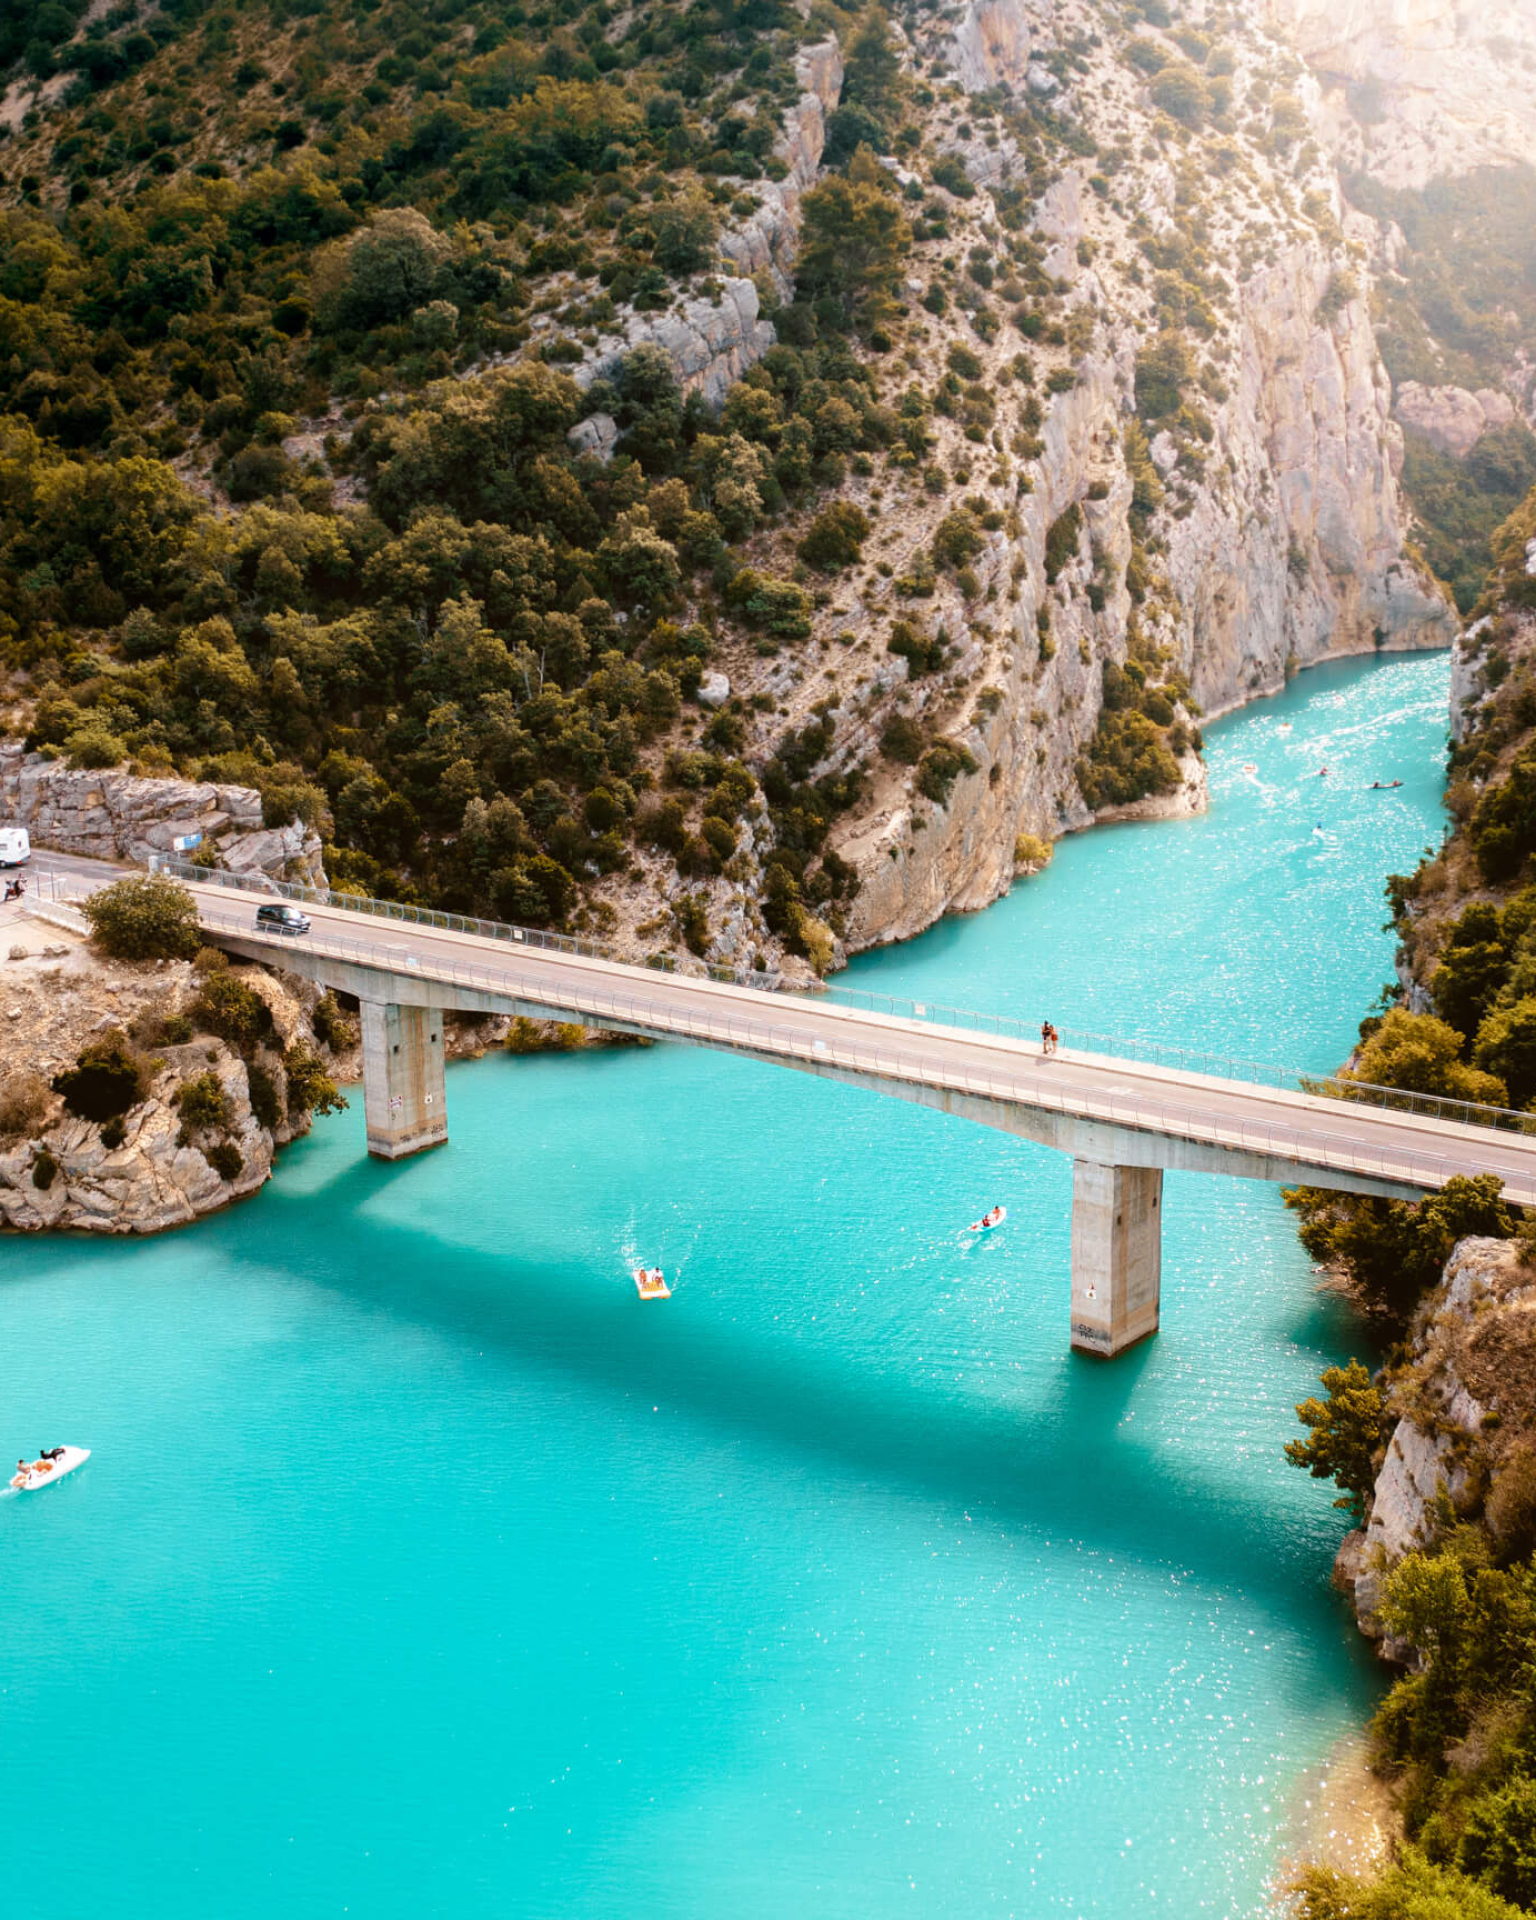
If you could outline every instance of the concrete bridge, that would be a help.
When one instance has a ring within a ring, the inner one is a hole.
[[[1497,1174],[1511,1202],[1536,1203],[1536,1120],[1381,1091],[1353,1088],[1349,1099],[1070,1048],[1049,1057],[1024,1036],[938,1021],[921,1005],[900,1014],[617,963],[571,941],[377,903],[304,905],[312,931],[298,938],[258,927],[250,880],[184,869],[209,938],[236,954],[288,970],[357,997],[361,1007],[368,1152],[392,1160],[447,1141],[442,1013],[451,1010],[521,1015],[709,1047],[906,1099],[1054,1148],[1074,1159],[1071,1327],[1072,1346],[1107,1358],[1155,1331],[1159,1322],[1163,1172],[1171,1168],[1416,1200],[1458,1175]]]

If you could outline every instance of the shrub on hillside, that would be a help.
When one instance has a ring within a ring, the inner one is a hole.
[[[272,1014],[265,1001],[230,968],[206,972],[189,1012],[197,1029],[223,1039],[243,1054],[248,1054],[273,1028]]]
[[[240,1174],[243,1168],[243,1158],[239,1149],[232,1141],[226,1140],[204,1149],[204,1157],[224,1182],[233,1182]]]
[[[1377,1880],[1368,1884],[1328,1867],[1304,1867],[1288,1885],[1296,1904],[1297,1920],[1522,1920],[1518,1910],[1451,1867],[1431,1865],[1417,1849],[1410,1848]]]
[[[1352,1066],[1339,1070],[1338,1080],[1470,1102],[1506,1105],[1508,1096],[1503,1082],[1493,1074],[1465,1065],[1460,1058],[1465,1038],[1434,1015],[1416,1014],[1398,1006],[1390,1010],[1360,1050]],[[1350,1097],[1346,1090],[1337,1097]]]
[[[75,728],[64,740],[64,751],[72,766],[88,770],[101,770],[118,766],[129,756],[125,743],[104,725],[94,723]]]
[[[1118,711],[1102,710],[1088,752],[1077,761],[1076,776],[1086,804],[1095,811],[1113,805],[1126,805],[1154,794],[1171,792],[1179,785],[1180,770],[1162,733],[1150,718],[1136,710]]]
[[[121,1031],[111,1030],[81,1050],[74,1067],[61,1071],[52,1082],[53,1090],[62,1096],[70,1113],[99,1124],[124,1114],[143,1099],[146,1079],[144,1064]]]
[[[209,1071],[181,1084],[173,1096],[173,1104],[177,1107],[181,1120],[179,1135],[181,1144],[188,1144],[196,1133],[206,1130],[225,1129],[232,1123],[234,1116],[232,1102],[215,1072]]]
[[[198,911],[191,893],[180,883],[163,874],[127,878],[98,890],[83,903],[83,913],[92,927],[95,944],[112,957],[128,960],[191,957],[199,948]]]
[[[1332,1478],[1343,1491],[1334,1505],[1349,1512],[1357,1523],[1364,1517],[1366,1499],[1374,1487],[1376,1454],[1385,1441],[1389,1423],[1381,1390],[1374,1385],[1367,1368],[1353,1358],[1347,1367],[1326,1368],[1320,1378],[1327,1400],[1312,1397],[1296,1406],[1297,1417],[1308,1430],[1308,1438],[1287,1443],[1284,1453],[1289,1463],[1309,1470],[1313,1478]]]
[[[1312,1259],[1344,1271],[1364,1312],[1387,1334],[1401,1331],[1424,1293],[1438,1283],[1447,1257],[1458,1240],[1471,1235],[1508,1239],[1514,1231],[1497,1176],[1453,1177],[1442,1191],[1414,1204],[1305,1187],[1283,1190],[1284,1203],[1300,1215],[1299,1237]]]
[[[828,572],[857,563],[861,556],[861,548],[871,529],[869,519],[858,506],[848,501],[835,501],[822,510],[816,517],[798,549],[801,558],[809,565]]]
[[[295,1046],[283,1057],[288,1087],[289,1118],[297,1122],[312,1113],[327,1114],[347,1109],[348,1103],[318,1056],[303,1046]]]
[[[38,1075],[16,1071],[0,1082],[0,1141],[12,1141],[25,1138],[36,1132],[46,1116],[48,1105],[48,1088]]]

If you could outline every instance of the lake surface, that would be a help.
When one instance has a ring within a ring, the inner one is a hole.
[[[263,1196],[191,1230],[138,1244],[0,1241],[0,1412],[9,1454],[63,1440],[96,1450],[60,1487],[0,1503],[0,1770],[14,1800],[0,1876],[6,1920],[625,1916],[625,1920],[1260,1914],[1299,1776],[1371,1710],[1372,1665],[1326,1582],[1343,1517],[1279,1452],[1319,1369],[1359,1345],[1339,1307],[1320,1298],[1275,1189],[1203,1176],[1167,1178],[1162,1333],[1111,1366],[1068,1352],[1069,1162],[1042,1149],[881,1097],[679,1047],[522,1061],[500,1056],[449,1074],[450,1146],[391,1168],[365,1159],[360,1099],[287,1154]],[[1380,884],[1439,837],[1448,660],[1437,655],[1329,665],[1209,731],[1214,806],[1200,821],[1108,828],[1064,842],[1051,869],[988,912],[857,964],[851,984],[1319,1069],[1338,1063],[1392,962]],[[671,1301],[640,1304],[626,1271],[641,1258],[677,1276]],[[1010,1220],[980,1243],[963,1226],[998,1199]]]

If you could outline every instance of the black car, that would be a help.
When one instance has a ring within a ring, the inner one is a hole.
[[[310,919],[296,906],[285,904],[264,904],[258,908],[255,922],[258,931],[297,936],[307,934],[311,926]]]

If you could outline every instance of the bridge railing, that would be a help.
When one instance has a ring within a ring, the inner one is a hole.
[[[1140,1063],[1171,1071],[1348,1101],[1388,1111],[1517,1133],[1536,1134],[1536,1114],[1410,1091],[1144,1039],[1102,1035],[1085,1030],[1060,1029],[1058,1042],[1069,1051]],[[1039,1048],[1041,1028],[1012,1017],[834,985],[809,991],[807,997],[910,1020],[1005,1038]]]
[[[811,1006],[790,995],[741,1004],[741,1012],[705,1007],[676,991],[664,999],[619,985],[609,975],[573,979],[550,969],[527,972],[340,936],[328,928],[304,938],[303,950],[315,956],[515,1000],[541,1013],[703,1044],[817,1069],[962,1094],[1248,1153],[1304,1169],[1327,1169],[1426,1191],[1467,1170],[1467,1160],[1408,1143],[1373,1149],[1359,1137],[1317,1125],[1317,1109],[1293,1124],[1211,1109],[1171,1088],[1167,1097],[1079,1083],[1043,1084],[1037,1069],[1026,1079],[998,1065],[987,1070],[960,1064],[937,1048],[914,1049],[918,1034],[875,1037],[869,1028],[848,1025],[829,1037],[792,1019],[796,1006]],[[255,931],[246,917],[204,911],[209,929],[254,942]],[[1535,1169],[1525,1182],[1515,1181],[1509,1197],[1526,1204],[1536,1201]]]
[[[613,947],[601,942],[425,907],[404,904],[301,883],[278,881],[261,872],[243,873],[203,867],[180,856],[154,853],[149,858],[150,871],[164,873],[191,883],[311,905],[336,908],[373,917],[468,934],[540,950],[625,964]],[[780,973],[714,964],[703,965],[704,975],[720,982],[775,992],[781,984]],[[660,971],[673,972],[678,964],[672,955],[660,954],[646,964]]]
[[[1165,1070],[1341,1100],[1382,1110],[1509,1133],[1536,1134],[1536,1115],[1377,1085],[1143,1039],[1063,1029],[1060,1042],[1071,1051],[1148,1065]],[[227,891],[332,907],[383,920],[469,934],[523,948],[625,964],[611,946],[571,936],[278,880],[261,873],[241,874],[201,866],[176,855],[153,854],[150,869]],[[702,977],[817,1004],[834,1004],[959,1031],[1003,1038],[1039,1050],[1040,1030],[1014,1017],[838,985],[786,990],[780,974],[715,965],[700,969]],[[39,883],[53,885],[55,898],[77,898],[92,890],[89,882],[44,869],[35,876]],[[672,973],[673,963],[658,968]]]

